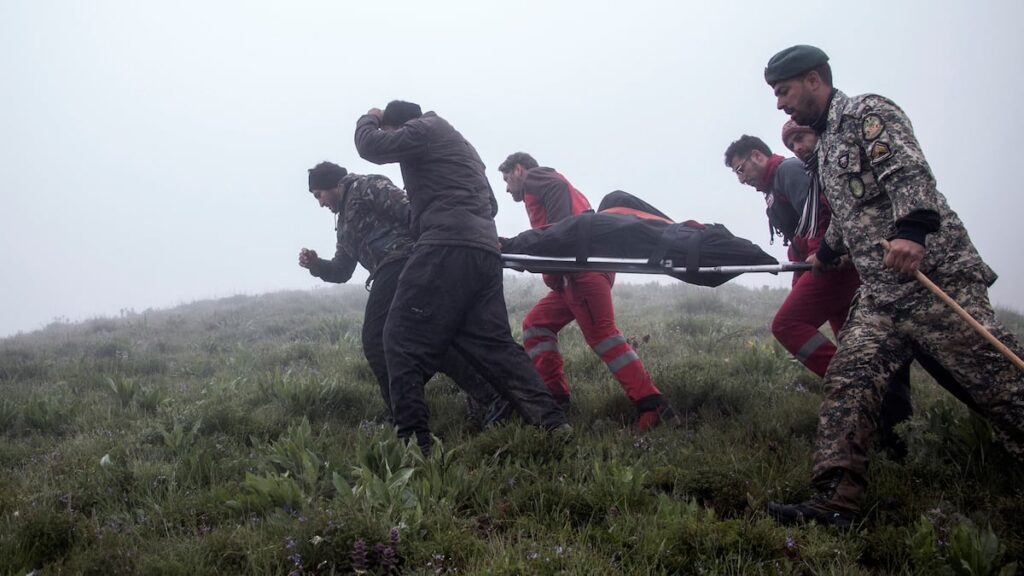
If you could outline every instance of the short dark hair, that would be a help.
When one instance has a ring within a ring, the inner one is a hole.
[[[414,103],[398,100],[394,100],[388,104],[383,112],[381,120],[381,124],[385,126],[400,126],[412,119],[419,118],[422,114],[420,106]]]
[[[309,191],[320,190],[329,190],[334,188],[339,184],[340,180],[348,174],[345,168],[331,162],[323,161],[315,166],[314,168],[308,169],[308,177]]]
[[[740,156],[747,156],[756,150],[761,152],[767,156],[772,156],[771,149],[760,138],[748,135],[742,135],[739,139],[731,143],[725,152],[725,165],[731,168],[733,158]]]
[[[524,152],[517,152],[509,155],[498,167],[499,171],[504,174],[512,171],[516,165],[521,165],[525,169],[531,169],[539,166],[538,162],[529,154]]]
[[[803,77],[812,72],[817,72],[823,83],[830,88],[833,87],[833,81],[831,68],[829,63],[826,62],[804,73]]]

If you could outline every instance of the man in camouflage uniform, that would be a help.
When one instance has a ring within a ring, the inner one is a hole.
[[[409,203],[405,193],[384,176],[349,174],[345,168],[329,162],[323,162],[309,170],[309,189],[321,206],[337,215],[337,242],[335,256],[330,260],[319,258],[315,251],[301,248],[298,264],[326,282],[346,283],[351,277],[358,262],[371,274],[366,284],[368,289],[372,286],[366,305],[362,330],[362,341],[364,354],[379,385],[381,394],[387,408],[389,420],[394,421],[383,339],[384,326],[400,275],[409,257],[414,243],[409,231]],[[507,415],[510,408],[497,394],[484,378],[453,350],[449,350],[442,363],[441,371],[449,375],[466,393],[471,400],[491,409],[485,418],[488,424]]]
[[[850,97],[833,88],[827,56],[819,48],[796,45],[773,56],[765,70],[765,79],[777,96],[777,106],[799,124],[811,126],[819,136],[817,174],[833,213],[831,224],[811,262],[817,272],[835,263],[847,253],[860,274],[862,284],[825,377],[825,399],[821,408],[812,483],[817,493],[808,501],[792,505],[770,503],[769,512],[781,522],[812,520],[849,527],[857,513],[866,485],[868,438],[877,426],[880,398],[892,374],[916,352],[937,362],[954,376],[982,413],[991,422],[1011,454],[1024,459],[1024,374],[912,277],[920,269],[1009,347],[1021,350],[1016,338],[996,320],[986,292],[997,276],[979,257],[961,221],[940,193],[905,113],[889,99],[872,94]],[[891,246],[887,253],[878,242],[888,239]]]
[[[774,153],[762,139],[744,134],[725,150],[725,165],[733,171],[740,183],[752,187],[765,196],[771,241],[778,232],[788,249],[788,258],[794,262],[803,262],[818,246],[831,218],[827,203],[819,200],[817,190],[812,196],[810,179],[801,159],[784,157]],[[799,272],[793,274],[791,291],[774,318],[770,329],[777,340],[805,366],[819,376],[823,377],[836,347],[818,328],[827,321],[837,335],[846,319],[849,305],[859,284],[857,273],[851,266],[843,266],[827,274],[817,275]],[[907,399],[901,403],[901,413],[892,421],[897,422],[910,414],[908,383],[910,374],[908,370],[901,382],[903,393],[892,400]]]

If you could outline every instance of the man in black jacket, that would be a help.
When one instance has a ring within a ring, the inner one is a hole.
[[[473,146],[446,121],[432,112],[422,113],[417,104],[394,100],[384,111],[374,108],[356,122],[355,145],[361,157],[376,164],[399,162],[411,207],[411,229],[416,242],[397,289],[385,327],[384,339],[393,410],[400,438],[415,437],[422,450],[429,451],[431,443],[423,385],[439,365],[449,346],[456,348],[532,424],[549,429],[569,430],[566,418],[539,377],[521,346],[512,338],[503,292],[503,270],[494,218],[498,205],[485,174],[485,167]]]
[[[310,274],[327,282],[344,283],[350,279],[358,263],[370,273],[367,285],[368,290],[372,286],[366,305],[361,336],[364,354],[379,385],[390,422],[394,421],[383,340],[384,327],[399,278],[412,250],[413,241],[409,233],[409,202],[404,192],[384,176],[352,174],[342,167],[330,162],[322,162],[308,171],[309,190],[321,207],[328,209],[337,216],[336,224],[337,240],[335,255],[331,260],[320,258],[314,250],[301,248],[298,265],[309,270]],[[502,400],[484,378],[453,350],[449,349],[440,367],[476,404],[489,412],[481,415],[485,426],[509,415],[508,404]]]

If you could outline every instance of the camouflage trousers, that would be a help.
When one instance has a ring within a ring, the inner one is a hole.
[[[862,300],[856,301],[840,338],[840,345],[825,375],[825,399],[821,407],[813,473],[815,480],[828,478],[837,469],[844,469],[861,478],[866,476],[870,438],[878,423],[882,395],[894,372],[916,354],[933,359],[952,374],[983,416],[990,421],[1008,450],[1024,461],[1024,374],[932,293],[923,289],[893,304],[876,307]],[[984,283],[967,280],[950,280],[939,285],[980,323],[1020,356],[1021,348],[1014,335],[995,319]]]

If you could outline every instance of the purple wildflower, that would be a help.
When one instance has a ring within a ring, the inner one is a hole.
[[[447,573],[446,562],[446,556],[443,554],[433,554],[427,564],[427,567],[433,569],[433,574],[438,575]]]
[[[363,539],[359,539],[355,542],[352,557],[353,568],[358,574],[366,571],[368,566],[367,562],[366,545],[365,541]]]
[[[389,546],[384,547],[379,556],[381,565],[384,569],[386,573],[397,573],[398,565],[398,559],[394,550]]]
[[[285,549],[291,553],[287,556],[287,560],[292,564],[293,568],[289,573],[289,576],[299,576],[303,573],[302,558],[300,553],[298,552],[296,539],[288,535],[285,539]]]

